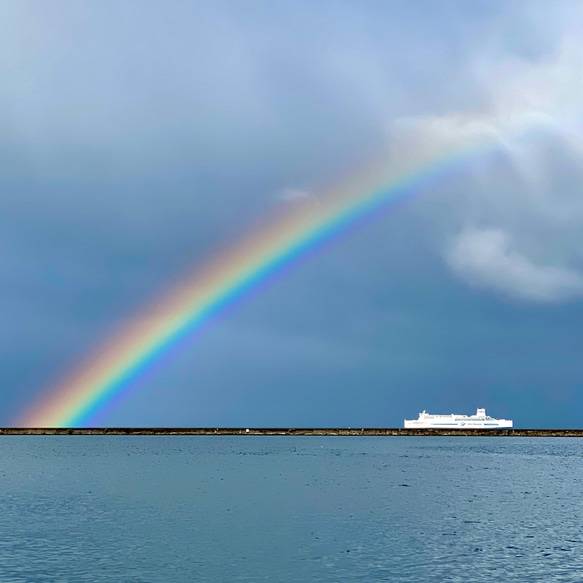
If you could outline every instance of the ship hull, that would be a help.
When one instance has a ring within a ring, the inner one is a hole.
[[[451,429],[459,428],[462,429],[489,429],[512,428],[514,423],[510,420],[506,420],[495,423],[465,422],[428,422],[413,420],[405,420],[404,424],[404,428],[411,428],[420,429],[418,428]]]

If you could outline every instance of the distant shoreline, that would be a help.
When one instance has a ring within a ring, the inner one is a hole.
[[[123,428],[0,428],[0,435],[144,435],[179,435],[202,436],[211,435],[218,436],[222,435],[253,436],[399,436],[466,436],[473,437],[477,436],[498,437],[583,437],[583,429],[425,429],[381,428],[220,428],[208,428],[204,427],[194,428]]]

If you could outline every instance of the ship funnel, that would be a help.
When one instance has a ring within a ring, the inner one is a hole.
[[[486,416],[486,412],[485,408],[478,408],[477,411],[476,415],[479,416]]]

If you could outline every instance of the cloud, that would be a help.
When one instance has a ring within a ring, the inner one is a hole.
[[[534,60],[508,53],[505,47],[485,46],[472,62],[472,73],[488,97],[483,107],[474,110],[454,111],[441,115],[431,113],[398,118],[390,126],[392,158],[398,165],[437,158],[452,150],[468,151],[482,144],[497,145],[482,156],[468,156],[463,175],[445,176],[442,190],[432,183],[432,191],[441,204],[432,206],[432,219],[439,224],[442,255],[455,274],[467,283],[498,291],[526,301],[559,302],[582,296],[583,280],[582,256],[583,246],[583,135],[581,129],[583,84],[580,73],[583,62],[583,43],[573,33],[573,22],[581,23],[581,13],[575,13],[562,22],[562,35],[551,51]]]
[[[583,295],[583,277],[575,272],[560,266],[538,264],[513,248],[509,235],[498,229],[468,230],[457,236],[445,254],[447,262],[457,274],[471,285],[494,289],[517,298],[537,302],[553,302],[569,299]]]
[[[310,209],[314,211],[321,206],[321,201],[317,194],[309,190],[294,188],[285,188],[277,193],[275,199],[277,205],[282,205],[283,208],[289,208],[289,206],[300,206],[305,209]]]
[[[277,197],[280,200],[286,202],[292,202],[302,200],[306,200],[312,196],[311,192],[301,189],[287,188],[280,192]]]

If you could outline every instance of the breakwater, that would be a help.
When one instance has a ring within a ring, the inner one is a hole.
[[[205,427],[193,428],[135,428],[123,427],[121,428],[0,428],[0,435],[145,435],[213,435],[268,436],[422,436],[455,436],[520,437],[583,437],[583,429],[425,429],[381,428],[212,428]]]

